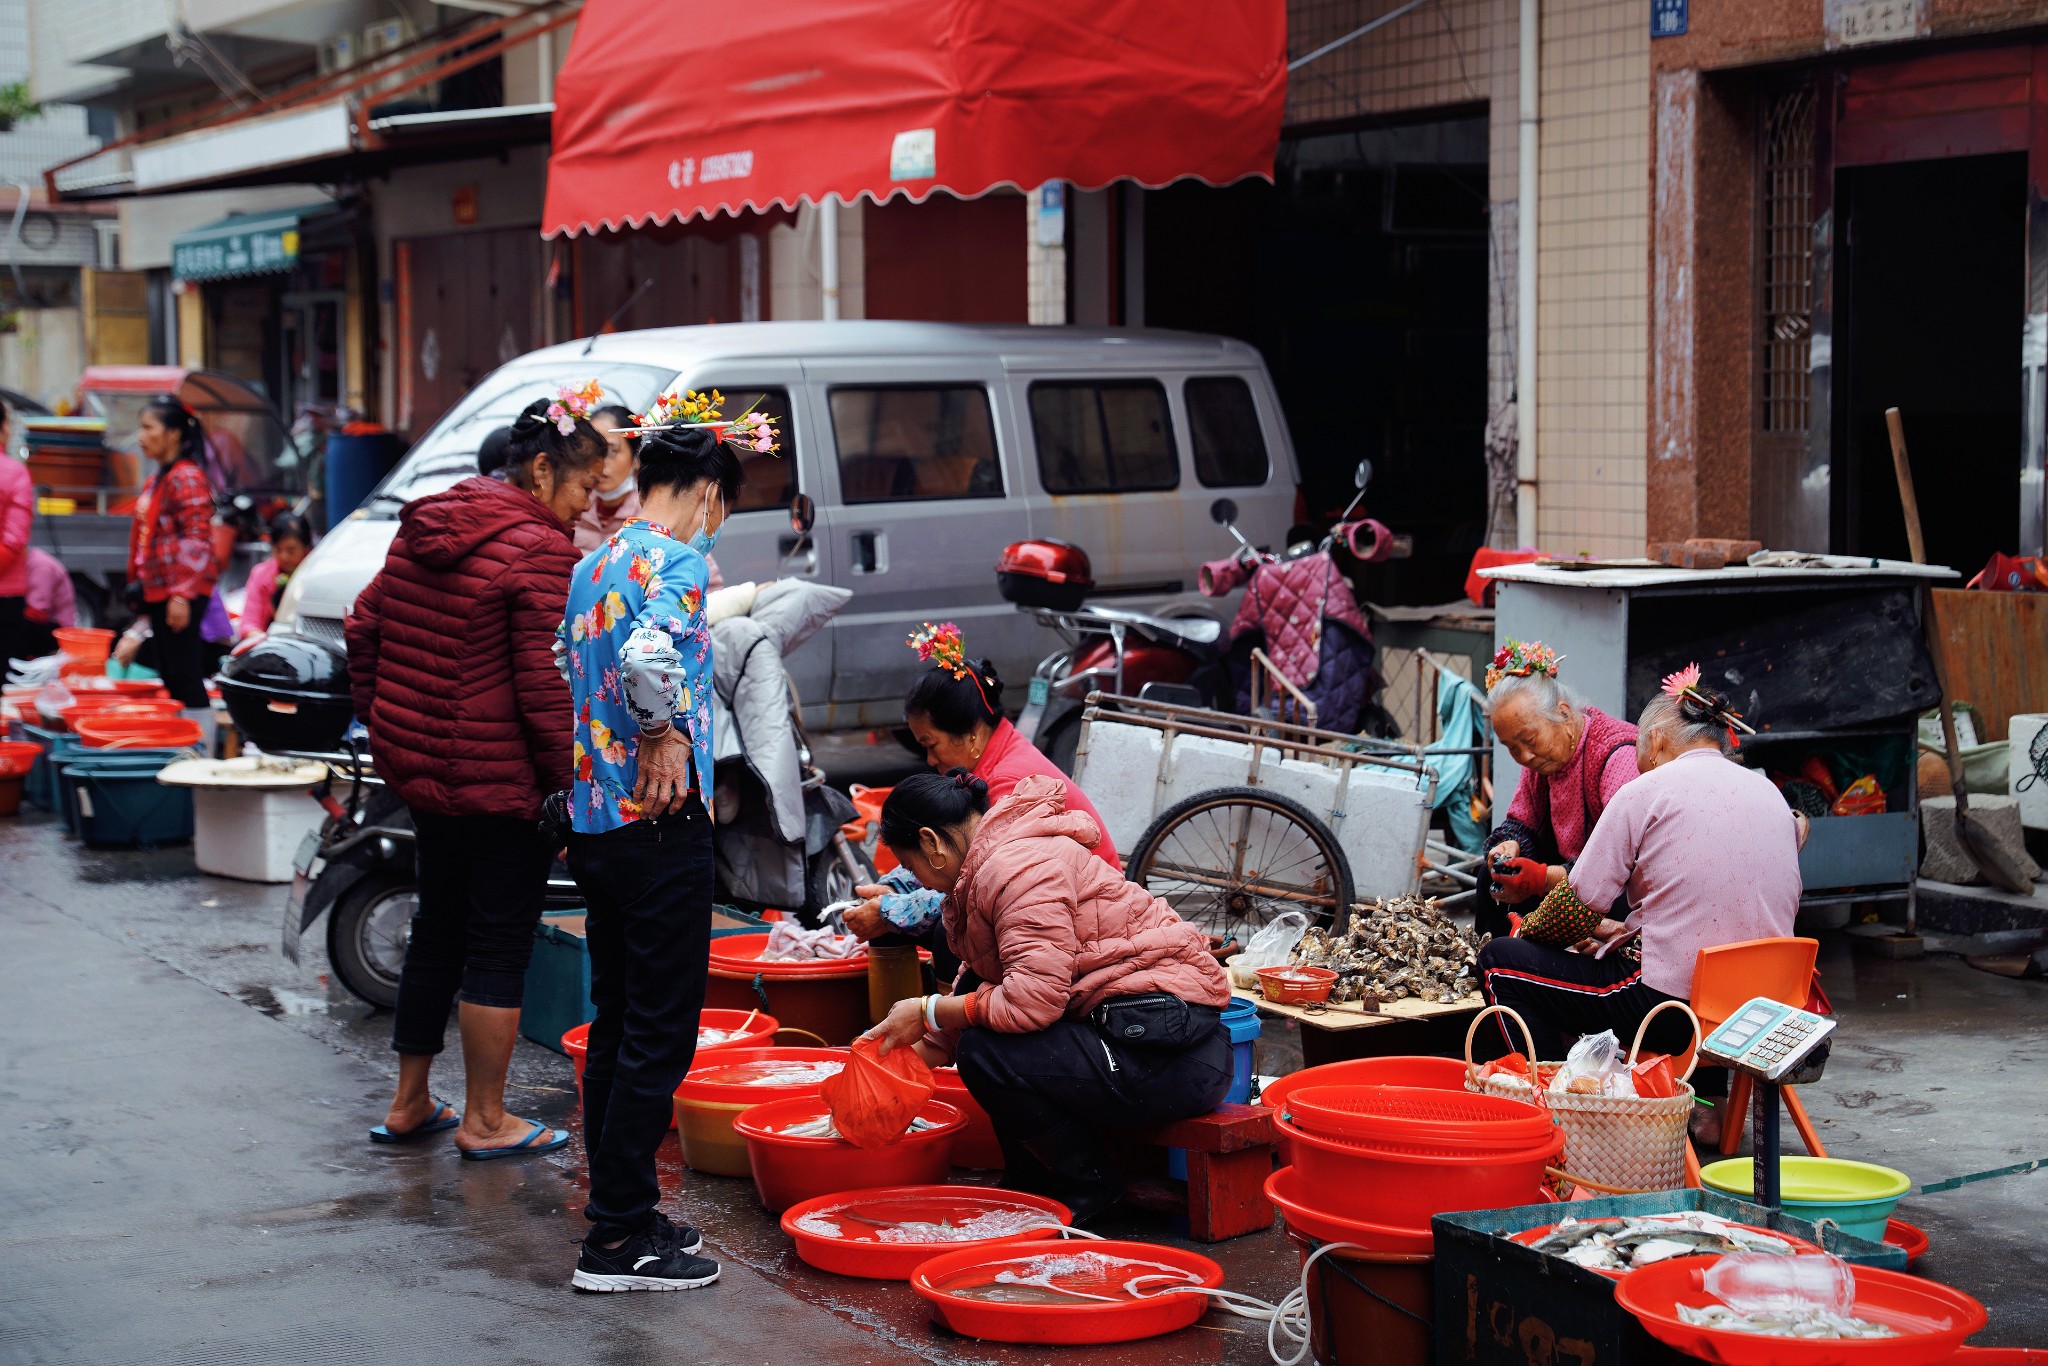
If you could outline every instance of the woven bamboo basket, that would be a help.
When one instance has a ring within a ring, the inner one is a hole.
[[[1564,1170],[1552,1174],[1569,1183],[1605,1193],[1630,1193],[1678,1189],[1688,1183],[1688,1121],[1694,1105],[1694,1094],[1688,1082],[1697,1061],[1697,1048],[1679,1080],[1679,1093],[1669,1098],[1627,1098],[1559,1093],[1494,1079],[1480,1080],[1470,1052],[1478,1029],[1488,1015],[1498,1012],[1513,1020],[1522,1032],[1532,1061],[1535,1050],[1527,1023],[1510,1007],[1495,1005],[1480,1012],[1469,1027],[1466,1042],[1467,1090],[1539,1104],[1549,1109],[1565,1133]],[[1664,1009],[1678,1008],[1691,1020],[1697,1038],[1701,1022],[1684,1002],[1667,1001],[1654,1008],[1641,1022],[1628,1056],[1631,1066],[1637,1060],[1649,1022]]]

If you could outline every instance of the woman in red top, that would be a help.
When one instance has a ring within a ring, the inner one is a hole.
[[[204,469],[205,431],[199,418],[175,398],[160,395],[143,408],[138,425],[138,441],[142,454],[158,463],[161,471],[148,483],[136,504],[130,537],[129,581],[151,623],[151,636],[141,660],[156,670],[171,695],[187,708],[206,707],[205,649],[200,632],[201,619],[219,573],[212,538],[214,491]]]

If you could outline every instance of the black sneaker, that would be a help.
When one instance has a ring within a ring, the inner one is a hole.
[[[665,1235],[673,1249],[683,1254],[698,1254],[702,1247],[702,1240],[700,1232],[689,1225],[677,1225],[658,1209],[653,1212],[655,1229]]]
[[[576,1289],[595,1292],[690,1290],[710,1284],[719,1279],[720,1270],[717,1263],[681,1250],[668,1229],[658,1223],[646,1231],[632,1235],[616,1248],[606,1250],[585,1240],[571,1282]]]

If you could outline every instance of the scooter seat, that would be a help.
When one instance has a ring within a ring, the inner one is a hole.
[[[1137,628],[1170,644],[1178,644],[1186,647],[1213,646],[1221,639],[1223,628],[1221,621],[1205,617],[1166,618],[1144,613],[1090,604],[1073,616],[1080,617],[1091,616]]]

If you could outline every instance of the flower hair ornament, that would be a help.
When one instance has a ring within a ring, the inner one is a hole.
[[[587,420],[603,398],[605,392],[595,378],[579,386],[564,385],[559,388],[555,400],[548,405],[545,414],[563,436],[572,434],[576,421]]]
[[[1726,729],[1732,746],[1739,746],[1738,733],[1756,735],[1754,728],[1746,724],[1725,698],[1700,688],[1701,669],[1699,665],[1692,663],[1662,679],[1662,693],[1678,704],[1682,716],[1691,721],[1720,725]]]
[[[1521,641],[1510,639],[1496,651],[1485,675],[1486,690],[1490,691],[1502,678],[1538,676],[1556,678],[1562,657],[1549,647],[1535,641]]]
[[[755,411],[754,404],[730,420],[721,416],[725,397],[715,389],[708,394],[690,389],[677,394],[665,393],[657,397],[646,412],[634,415],[635,427],[620,429],[624,435],[638,435],[673,427],[710,427],[715,438],[739,451],[760,454],[778,454],[781,433],[772,416]]]
[[[916,652],[920,660],[951,672],[956,679],[972,679],[988,710],[993,713],[995,708],[990,704],[979,671],[966,660],[963,634],[956,624],[949,622],[935,625],[926,621],[920,630],[911,634],[907,642]]]

